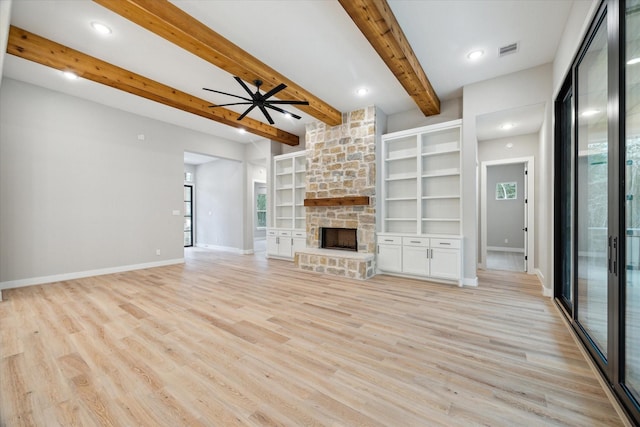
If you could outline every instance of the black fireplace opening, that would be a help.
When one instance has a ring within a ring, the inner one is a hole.
[[[352,251],[357,251],[357,229],[341,228],[327,228],[323,227],[321,230],[321,248],[330,249],[334,249]]]

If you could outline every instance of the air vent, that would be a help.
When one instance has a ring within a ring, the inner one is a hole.
[[[511,54],[518,52],[519,44],[516,42],[499,48],[499,57],[502,57]]]

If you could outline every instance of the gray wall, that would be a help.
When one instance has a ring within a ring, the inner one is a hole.
[[[524,235],[523,231],[524,225],[524,163],[519,164],[499,165],[487,167],[487,186],[486,190],[487,198],[487,246],[520,249],[524,250]],[[517,188],[517,198],[512,200],[496,200],[496,183],[516,182]]]
[[[183,259],[183,180],[184,150],[243,161],[244,149],[240,144],[215,138],[209,135],[161,122],[11,79],[4,79],[0,91],[0,230],[0,288],[40,282],[44,278],[144,265],[179,262]],[[241,222],[228,232],[242,237],[246,233]],[[228,207],[243,217],[243,203]],[[234,237],[232,244],[243,250],[242,241]],[[234,187],[242,199],[244,187]],[[143,141],[138,135],[146,135]]]

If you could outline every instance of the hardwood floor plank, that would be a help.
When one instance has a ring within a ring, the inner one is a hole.
[[[259,426],[269,425],[460,426],[618,426],[621,422],[549,299],[542,297],[536,277],[513,272],[480,272],[478,288],[465,288],[381,275],[366,281],[302,272],[288,262],[195,248],[185,251],[186,264],[114,274],[4,291],[0,311],[0,426],[24,425]]]

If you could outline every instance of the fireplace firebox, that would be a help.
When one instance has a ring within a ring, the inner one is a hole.
[[[323,227],[321,230],[321,248],[330,249],[334,249],[352,251],[357,251],[357,229],[341,228],[329,228]]]

